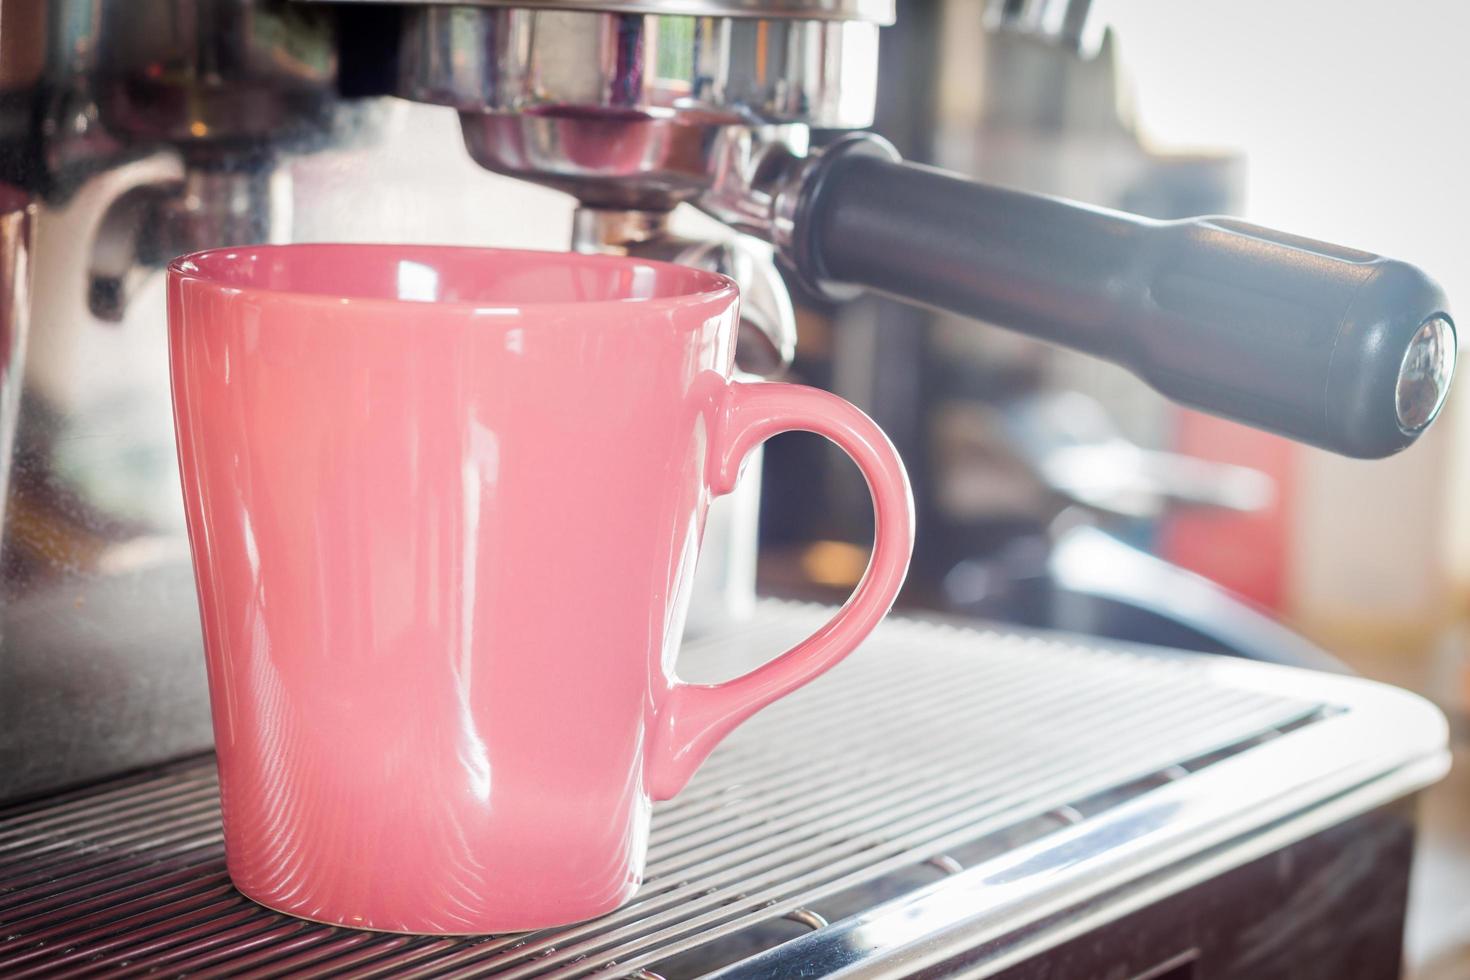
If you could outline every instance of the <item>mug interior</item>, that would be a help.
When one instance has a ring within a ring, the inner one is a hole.
[[[172,274],[236,289],[364,301],[421,302],[491,306],[641,302],[685,298],[706,299],[734,288],[732,281],[715,273],[657,261],[572,253],[441,246],[330,244],[221,247],[180,257],[169,266]]]

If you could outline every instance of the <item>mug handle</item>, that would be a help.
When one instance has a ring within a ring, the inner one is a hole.
[[[754,448],[781,431],[806,430],[826,437],[846,452],[861,470],[872,496],[875,517],[874,546],[867,569],[849,599],[823,627],[791,649],[747,674],[712,686],[676,681],[657,713],[649,758],[648,789],[655,800],[667,800],[681,790],[718,742],[752,714],[824,673],[853,651],[888,613],[904,580],[913,549],[914,513],[911,491],[902,462],[890,441],[871,419],[849,402],[819,389],[790,384],[729,382],[725,387],[713,423],[707,482],[717,496],[732,492],[745,459]]]

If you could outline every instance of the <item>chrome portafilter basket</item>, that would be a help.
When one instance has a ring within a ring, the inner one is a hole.
[[[876,94],[878,26],[892,21],[892,3],[612,4],[616,10],[550,9],[551,5],[418,6],[405,13],[396,94],[409,99],[451,106],[459,110],[469,155],[488,169],[558,187],[590,207],[659,210],[699,197],[713,185],[731,154],[748,153],[752,145],[782,143],[804,154],[809,128],[856,129],[871,125]]]
[[[810,129],[856,129],[871,125],[876,95],[878,28],[894,18],[892,0],[788,0],[776,3],[728,2],[418,5],[402,10],[394,95],[458,109],[466,149],[475,161],[489,170],[553,187],[575,196],[580,207],[573,229],[573,247],[587,251],[612,251],[699,265],[735,275],[745,289],[741,365],[760,374],[781,369],[792,357],[795,325],[769,251],[727,233],[716,243],[674,232],[667,217],[677,205],[745,196],[757,169],[772,153],[788,159],[807,155]],[[727,215],[705,208],[728,225]]]

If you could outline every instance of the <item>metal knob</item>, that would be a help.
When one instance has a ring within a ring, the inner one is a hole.
[[[1438,414],[1448,393],[1457,358],[1456,332],[1451,322],[1445,316],[1434,316],[1424,322],[1412,339],[1403,356],[1395,389],[1397,417],[1400,427],[1407,432],[1416,432],[1426,427]]]

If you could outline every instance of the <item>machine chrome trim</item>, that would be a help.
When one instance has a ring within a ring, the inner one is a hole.
[[[3,518],[11,471],[30,319],[30,300],[32,269],[32,237],[36,206],[30,195],[7,184],[0,184],[0,518]]]
[[[895,18],[895,0],[409,0],[420,5],[506,7],[553,10],[607,12],[685,16],[783,18],[858,21],[884,26],[892,24]],[[400,3],[404,0],[330,0],[328,2]]]
[[[1108,812],[969,869],[925,889],[797,939],[712,975],[729,980],[770,976],[771,968],[808,975],[872,979],[909,976],[990,944],[990,954],[966,963],[963,975],[983,978],[1024,959],[1030,952],[1100,925],[1105,920],[1183,889],[1193,881],[1237,867],[1344,819],[1430,786],[1449,770],[1448,726],[1437,709],[1416,695],[1365,680],[1234,660],[1222,660],[1207,667],[1213,678],[1235,687],[1317,698],[1328,706],[1321,720],[1292,730],[1260,746],[1155,789]],[[1151,876],[1157,879],[1130,902],[1112,903],[1101,921],[1088,903]],[[1029,924],[1074,910],[1020,945],[1002,942]],[[1230,813],[1220,811],[1221,799],[1233,801]]]
[[[540,113],[575,118],[600,110],[614,121],[637,115],[674,120],[688,126],[800,123],[827,128],[859,128],[872,124],[877,82],[877,25],[865,22],[613,13],[526,8],[429,5],[410,9],[404,19],[397,94],[415,101],[449,105],[466,112]]]

